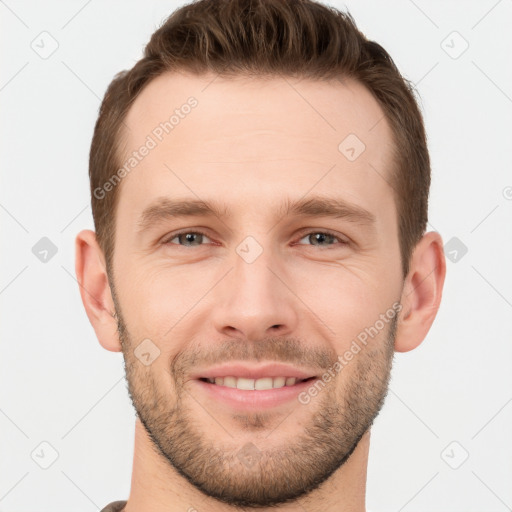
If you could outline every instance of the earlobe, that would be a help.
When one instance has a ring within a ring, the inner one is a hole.
[[[410,269],[404,285],[401,300],[403,308],[399,318],[395,343],[395,351],[400,352],[407,352],[419,346],[426,336],[434,320],[440,305],[446,270],[446,264],[441,235],[436,232],[427,232],[415,247],[411,260]]]
[[[102,251],[97,242],[95,232],[90,230],[83,230],[77,236],[75,242],[75,270],[79,286],[80,294],[89,320],[101,345],[107,350],[117,352],[122,350],[117,330],[117,322],[114,316],[115,308]]]

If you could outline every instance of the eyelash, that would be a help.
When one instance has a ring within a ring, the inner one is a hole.
[[[210,238],[207,233],[200,230],[185,230],[178,232],[174,233],[165,239],[162,243],[164,245],[174,245],[188,249],[193,247],[189,247],[179,244],[171,244],[171,240],[173,240],[181,235],[190,234],[198,234]],[[330,236],[336,239],[343,245],[349,245],[349,241],[343,239],[334,233],[328,230],[312,230],[301,234],[299,241],[312,234],[321,234],[325,235]],[[326,247],[326,249],[335,246],[334,245]],[[311,248],[316,246],[310,244]],[[309,245],[307,244],[297,244],[300,245]]]

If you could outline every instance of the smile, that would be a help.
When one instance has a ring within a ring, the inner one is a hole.
[[[235,388],[241,390],[263,390],[278,389],[287,386],[293,386],[301,382],[312,379],[313,377],[306,379],[301,379],[294,377],[266,377],[257,379],[229,376],[224,377],[206,378],[199,379],[208,383],[231,388]]]

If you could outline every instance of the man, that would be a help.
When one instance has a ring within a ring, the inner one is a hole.
[[[445,273],[442,238],[435,232],[426,232],[430,168],[423,122],[411,89],[383,48],[362,36],[349,15],[307,0],[205,0],[180,8],[154,33],[142,59],[129,71],[118,74],[106,92],[95,129],[90,156],[92,205],[96,232],[84,229],[76,238],[76,269],[82,300],[100,343],[106,350],[123,352],[130,395],[137,414],[132,484],[128,500],[111,503],[103,511],[150,512],[259,510],[364,512],[370,427],[384,404],[394,353],[415,349],[425,338],[439,309]]]

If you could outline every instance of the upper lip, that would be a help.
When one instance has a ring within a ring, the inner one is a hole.
[[[255,380],[260,378],[271,377],[294,377],[298,379],[305,379],[316,376],[315,372],[297,368],[289,365],[278,363],[269,363],[258,366],[252,366],[242,363],[231,363],[209,368],[202,371],[196,371],[192,377],[193,379],[223,377],[230,376],[246,378]]]

